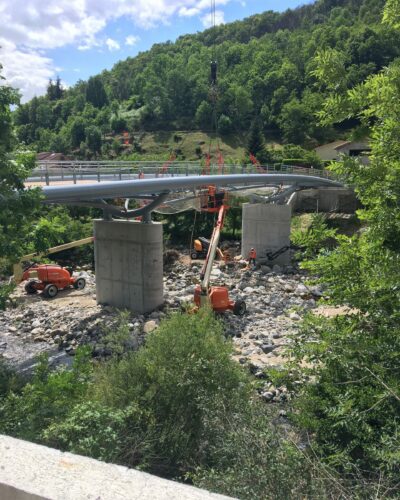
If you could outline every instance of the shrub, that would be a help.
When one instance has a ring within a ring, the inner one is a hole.
[[[0,358],[0,398],[6,396],[9,392],[13,391],[17,391],[23,386],[23,381],[22,377],[17,374],[5,361]]]
[[[52,424],[44,433],[43,437],[46,444],[59,449],[96,458],[104,461],[123,464],[137,465],[144,462],[142,455],[146,448],[146,443],[150,440],[145,438],[149,420],[149,416],[145,410],[141,410],[136,406],[132,406],[122,409],[109,408],[93,401],[86,401],[76,405],[66,419],[60,422]]]
[[[12,292],[15,288],[15,286],[12,282],[8,284],[0,284],[0,310],[4,310],[6,308],[6,304],[9,297]]]
[[[210,446],[210,456],[207,465],[198,467],[190,476],[195,485],[216,492],[242,499],[252,500],[256,498],[275,499],[280,500],[304,498],[340,498],[342,487],[335,474],[326,470],[300,450],[297,444],[284,437],[278,425],[273,426],[271,422],[277,418],[263,404],[255,402],[242,408],[242,411],[232,414],[226,420],[214,415],[210,422],[214,430],[216,438]],[[329,490],[329,496],[324,494]]]
[[[291,240],[293,244],[302,248],[302,257],[309,258],[314,257],[324,249],[332,247],[336,237],[336,229],[331,229],[327,227],[326,220],[326,216],[323,214],[313,214],[311,218],[311,225],[304,231],[301,229],[294,229],[291,234]]]
[[[90,349],[82,348],[78,350],[71,370],[62,369],[52,372],[50,370],[47,357],[41,356],[32,381],[25,385],[20,393],[10,392],[0,403],[0,432],[24,439],[35,441],[40,441],[42,437],[42,432],[52,423],[63,419],[77,402],[81,401],[87,390],[91,367],[89,361]]]
[[[136,353],[127,355],[123,360],[106,364],[96,373],[95,394],[98,401],[113,408],[125,408],[134,403],[148,410],[151,415],[148,432],[158,434],[146,456],[151,470],[162,474],[173,475],[179,474],[182,466],[185,470],[204,453],[203,449],[211,437],[207,432],[206,421],[217,408],[224,408],[227,415],[249,397],[247,379],[241,369],[231,359],[231,344],[225,340],[221,323],[215,319],[211,311],[203,309],[195,315],[174,314],[160,325],[159,329],[149,335],[146,346]]]
[[[304,385],[295,403],[294,421],[312,433],[315,439],[313,446],[326,462],[349,475],[362,470],[365,476],[379,481],[384,479],[393,486],[397,484],[400,472],[399,438],[400,432],[400,403],[399,364],[395,361],[400,348],[397,326],[388,318],[384,319],[370,315],[365,317],[355,313],[330,319],[311,316],[303,326],[302,334],[296,337],[292,352],[300,365],[307,361],[309,368],[303,369],[313,382]]]

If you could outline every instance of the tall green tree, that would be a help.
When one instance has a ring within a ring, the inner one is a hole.
[[[81,143],[85,141],[86,135],[86,130],[85,120],[79,116],[72,120],[70,127],[70,136],[71,146],[75,148],[79,147]]]
[[[258,120],[254,120],[250,129],[248,140],[246,148],[247,155],[254,155],[261,162],[260,155],[262,156],[265,150],[265,141],[261,129],[260,125]]]
[[[316,436],[316,448],[326,460],[348,472],[361,472],[370,478],[386,482],[387,492],[394,492],[400,476],[400,381],[400,287],[400,126],[400,62],[396,61],[379,74],[369,77],[363,84],[343,93],[333,92],[327,100],[322,115],[324,121],[336,122],[353,115],[370,128],[372,154],[368,166],[350,158],[333,168],[345,183],[352,186],[363,206],[358,215],[364,225],[364,230],[352,237],[340,236],[340,244],[334,251],[322,253],[317,259],[306,264],[309,270],[320,275],[333,304],[349,306],[349,313],[330,320],[313,318],[307,323],[294,351],[301,362],[312,361],[307,374],[312,376],[313,383],[305,386],[298,405],[298,420]],[[329,57],[321,57],[320,79],[333,74]],[[388,2],[384,20],[390,22],[397,17],[388,17],[393,2]],[[330,88],[341,88],[331,82]]]
[[[24,183],[35,163],[35,158],[33,154],[19,152],[15,150],[17,144],[14,136],[10,106],[18,104],[19,98],[18,92],[3,83],[0,87],[0,256],[10,262],[15,261],[24,251],[23,243],[30,228],[30,224],[39,205],[39,193],[37,189],[25,190]],[[1,74],[0,78],[4,80]]]
[[[89,149],[91,152],[96,154],[100,153],[102,144],[102,139],[101,132],[99,128],[93,125],[94,126],[89,126],[86,130],[86,144]]]
[[[90,103],[97,108],[101,108],[108,103],[108,99],[104,87],[102,80],[100,76],[90,77],[87,84],[86,93],[86,100]]]

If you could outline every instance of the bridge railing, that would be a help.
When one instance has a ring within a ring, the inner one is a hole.
[[[290,165],[279,164],[262,166],[226,164],[222,167],[214,164],[206,167],[198,162],[177,162],[167,165],[163,162],[151,161],[86,161],[82,162],[76,161],[41,161],[31,174],[28,180],[32,182],[38,182],[47,184],[61,182],[71,182],[75,184],[79,181],[86,180],[96,182],[115,180],[131,180],[140,178],[185,176],[200,175],[207,173],[209,175],[234,174],[266,174],[281,173],[307,175],[325,178],[334,179],[334,175],[329,171]]]

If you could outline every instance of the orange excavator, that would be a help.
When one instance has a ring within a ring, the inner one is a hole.
[[[233,301],[229,297],[227,286],[210,286],[210,279],[213,265],[217,252],[218,245],[226,211],[228,207],[225,203],[224,196],[214,196],[214,206],[211,206],[211,201],[205,210],[211,212],[218,212],[218,218],[212,234],[208,249],[207,256],[200,275],[201,283],[195,287],[194,300],[197,307],[201,307],[207,304],[211,305],[213,311],[221,313],[230,310],[236,315],[243,316],[246,311],[246,303],[242,300]]]

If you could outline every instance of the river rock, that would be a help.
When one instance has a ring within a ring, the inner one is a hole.
[[[146,334],[150,333],[155,330],[158,326],[156,322],[157,321],[151,320],[145,323],[143,327],[143,332]]]

